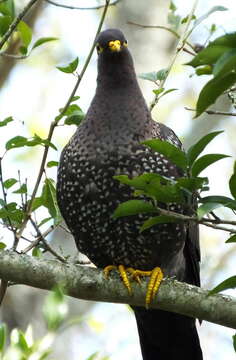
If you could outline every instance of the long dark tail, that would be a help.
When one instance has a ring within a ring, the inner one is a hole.
[[[203,358],[198,335],[195,324],[195,319],[188,317],[164,311],[151,309],[147,310],[141,307],[134,307],[135,316],[136,318],[140,341],[143,360],[180,360],[184,359],[195,360],[202,360]]]

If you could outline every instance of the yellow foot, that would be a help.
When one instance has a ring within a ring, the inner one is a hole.
[[[163,273],[161,269],[162,268],[157,267],[150,271],[146,271],[138,270],[131,268],[127,268],[127,272],[131,273],[134,279],[140,284],[141,282],[140,277],[147,276],[151,277],[150,278],[147,289],[145,304],[146,302],[146,307],[148,310],[149,305],[153,299],[159,288],[161,282],[163,278]]]
[[[106,266],[103,271],[106,278],[108,278],[109,274],[111,270],[116,269],[119,273],[123,282],[123,283],[127,289],[130,295],[132,294],[132,289],[130,283],[130,282],[127,275],[127,271],[123,265],[116,266],[114,265],[108,265],[110,266]]]
[[[149,305],[153,299],[159,288],[161,282],[163,278],[163,273],[161,269],[162,268],[157,267],[155,268],[151,271],[144,271],[135,269],[130,267],[131,268],[124,269],[126,268],[122,265],[117,266],[113,265],[110,265],[106,267],[105,266],[104,271],[105,277],[108,278],[110,271],[114,269],[118,270],[119,273],[126,288],[127,288],[130,295],[132,294],[132,290],[129,279],[127,273],[130,273],[135,281],[141,284],[141,282],[140,277],[147,276],[151,277],[150,278],[147,289],[145,304],[146,302],[146,307],[148,310]]]

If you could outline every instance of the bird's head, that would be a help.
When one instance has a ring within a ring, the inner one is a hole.
[[[99,34],[96,41],[96,47],[98,54],[103,54],[103,55],[107,54],[108,56],[112,54],[118,54],[122,53],[126,48],[127,50],[127,41],[121,31],[117,29],[107,29]]]

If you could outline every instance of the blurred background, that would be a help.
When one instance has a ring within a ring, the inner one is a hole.
[[[24,20],[33,28],[34,40],[46,36],[59,37],[58,41],[48,43],[34,51],[29,58],[22,60],[0,57],[0,120],[12,115],[15,121],[1,130],[0,155],[3,154],[6,140],[17,135],[29,137],[36,133],[43,138],[47,137],[48,130],[51,122],[66,102],[76,81],[75,75],[62,73],[55,67],[68,63],[78,56],[81,70],[91,46],[103,10],[75,10],[58,7],[39,0]],[[229,195],[227,182],[232,171],[236,150],[236,134],[235,117],[205,115],[193,120],[194,113],[184,107],[194,108],[200,89],[209,80],[208,76],[193,76],[193,68],[183,65],[191,60],[192,56],[182,51],[177,60],[166,83],[166,88],[177,88],[178,90],[163,97],[153,111],[154,119],[171,127],[182,140],[186,149],[206,133],[216,130],[226,130],[223,134],[217,137],[207,148],[207,152],[221,152],[232,156],[210,167],[204,175],[208,176],[210,181],[211,194]],[[53,357],[59,359],[85,359],[96,350],[114,360],[122,359],[141,360],[135,321],[129,306],[98,303],[68,299],[70,312],[69,317],[80,317],[84,320],[59,335],[55,343]],[[126,35],[133,56],[137,74],[160,70],[168,66],[175,52],[177,40],[172,34],[162,29],[148,29],[132,25],[127,22],[133,22],[145,25],[171,26],[168,22],[169,1],[165,0],[154,1],[121,0],[114,6],[110,6],[103,28],[114,27],[120,28]],[[211,288],[227,277],[234,275],[236,246],[224,243],[228,236],[223,232],[201,227],[202,262],[201,267],[202,287]],[[21,286],[13,286],[7,292],[1,312],[1,320],[7,322],[10,328],[19,327],[25,329],[29,322],[33,323],[35,336],[41,336],[45,330],[45,325],[42,319],[42,303],[47,292]],[[215,24],[217,29],[211,39],[235,30],[236,3],[230,0],[199,0],[195,14],[198,18],[216,5],[225,6],[229,10],[222,12],[215,12],[196,28],[189,40],[194,44],[204,45],[208,39],[211,26]],[[233,330],[212,324],[203,322],[199,329],[203,352],[207,360],[236,359],[232,344]],[[34,184],[42,155],[42,147],[11,150],[3,160],[4,178],[16,177],[19,168],[23,179],[27,177],[28,188]],[[96,54],[94,54],[77,93],[80,97],[78,104],[85,113],[95,92],[96,82]],[[58,229],[49,238],[51,245],[66,254],[75,254],[76,250],[72,239],[68,233]],[[54,142],[59,151],[50,150],[49,159],[58,161],[61,150],[75,130],[75,126],[63,126],[56,129]],[[194,2],[175,0],[176,12],[181,18],[188,15]],[[148,104],[153,100],[153,83],[139,79],[140,85]],[[231,101],[223,95],[212,108],[216,110],[231,111]],[[60,0],[60,3],[75,6],[95,6],[102,3],[98,1]],[[1,237],[10,244],[12,240],[11,235],[6,229],[1,229]],[[13,42],[8,52],[14,54],[18,44]],[[56,172],[53,168],[48,170],[48,176],[56,178]],[[28,1],[20,0],[16,4],[20,10]],[[218,210],[218,214],[227,218],[228,212]]]

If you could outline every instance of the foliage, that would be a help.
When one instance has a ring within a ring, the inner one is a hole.
[[[67,330],[74,325],[82,322],[82,317],[72,321],[67,317],[68,307],[65,295],[63,293],[61,288],[58,286],[46,297],[43,309],[43,316],[47,331],[44,336],[38,339],[35,338],[32,326],[28,325],[26,332],[16,328],[12,330],[10,334],[8,334],[7,324],[0,323],[0,356],[2,360],[37,360],[52,359],[51,355],[53,351],[54,343],[60,333]],[[98,359],[99,353],[97,352],[88,357],[87,360],[94,359],[94,360]],[[99,358],[101,360],[109,360],[108,357]]]
[[[84,118],[84,114],[77,102],[80,96],[74,96],[89,62],[95,45],[93,44],[83,69],[78,75],[79,58],[77,57],[66,65],[56,67],[67,76],[75,75],[77,81],[71,95],[52,121],[47,137],[43,138],[37,134],[28,138],[14,131],[15,119],[10,115],[0,121],[0,128],[7,126],[12,129],[11,138],[5,140],[5,152],[0,157],[0,183],[2,194],[0,201],[0,223],[13,234],[14,250],[23,237],[31,243],[22,252],[32,251],[32,256],[40,256],[47,250],[60,260],[65,260],[51,248],[46,238],[56,227],[60,226],[62,220],[56,200],[55,180],[47,176],[49,169],[58,165],[54,158],[57,148],[53,139],[54,131],[57,126],[79,125]],[[215,131],[204,136],[186,152],[167,142],[156,140],[147,140],[142,144],[158,152],[178,166],[183,175],[175,180],[158,174],[146,173],[131,179],[126,174],[114,177],[126,186],[132,186],[134,198],[118,206],[114,214],[114,218],[145,213],[147,217],[139,232],[147,231],[151,227],[161,223],[192,221],[215,228],[223,229],[230,234],[226,244],[236,243],[236,223],[234,219],[236,208],[236,164],[229,180],[230,197],[222,195],[204,195],[210,188],[208,176],[199,176],[212,164],[227,157],[225,154],[204,154],[205,148],[222,131]],[[213,7],[200,17],[192,13],[182,19],[178,14],[175,4],[171,1],[169,10],[167,30],[180,40],[180,46],[176,52],[174,60],[181,48],[194,56],[186,65],[193,67],[196,76],[205,76],[209,80],[203,87],[198,97],[196,108],[196,117],[202,114],[223,94],[233,96],[235,105],[234,86],[236,79],[236,33],[222,35],[209,42],[216,30],[214,24],[210,27],[208,42],[199,48],[190,42],[190,35],[203,21],[216,11],[226,11],[227,9],[221,6]],[[4,360],[33,358],[43,359],[48,357],[51,345],[66,316],[67,307],[62,292],[58,289],[47,298],[44,309],[44,315],[48,328],[48,335],[34,342],[31,327],[25,332],[15,329],[10,336],[10,345],[6,348],[7,329],[5,325],[0,326],[0,352]],[[33,41],[32,29],[21,19],[3,44],[0,55],[6,55],[21,59],[28,57],[35,49],[58,38],[52,36],[42,37]],[[42,161],[39,165],[35,185],[30,187],[26,179],[22,180],[20,173],[8,178],[7,173],[9,152],[28,151],[36,146],[42,150]],[[167,68],[142,74],[138,77],[152,82],[154,98],[153,107],[164,96],[178,89],[164,87],[174,61]],[[14,0],[0,1],[0,36],[3,40],[16,18]],[[235,287],[235,276],[230,276],[209,293],[211,294]],[[213,211],[219,207],[226,208],[232,214],[232,220],[220,219]],[[7,50],[14,36],[20,43],[17,54],[7,54]],[[172,203],[184,204],[186,211],[183,215],[169,210]],[[188,209],[190,200],[198,194],[196,211]],[[30,222],[33,235],[30,238],[25,230]],[[3,239],[0,243],[0,250],[4,251],[6,245]],[[97,355],[93,354],[89,359],[95,359]],[[47,210],[47,214],[41,211],[43,207]],[[103,17],[99,26],[102,25]],[[186,25],[185,31],[181,32]],[[234,336],[234,347],[236,341]],[[50,343],[45,347],[46,342]]]

